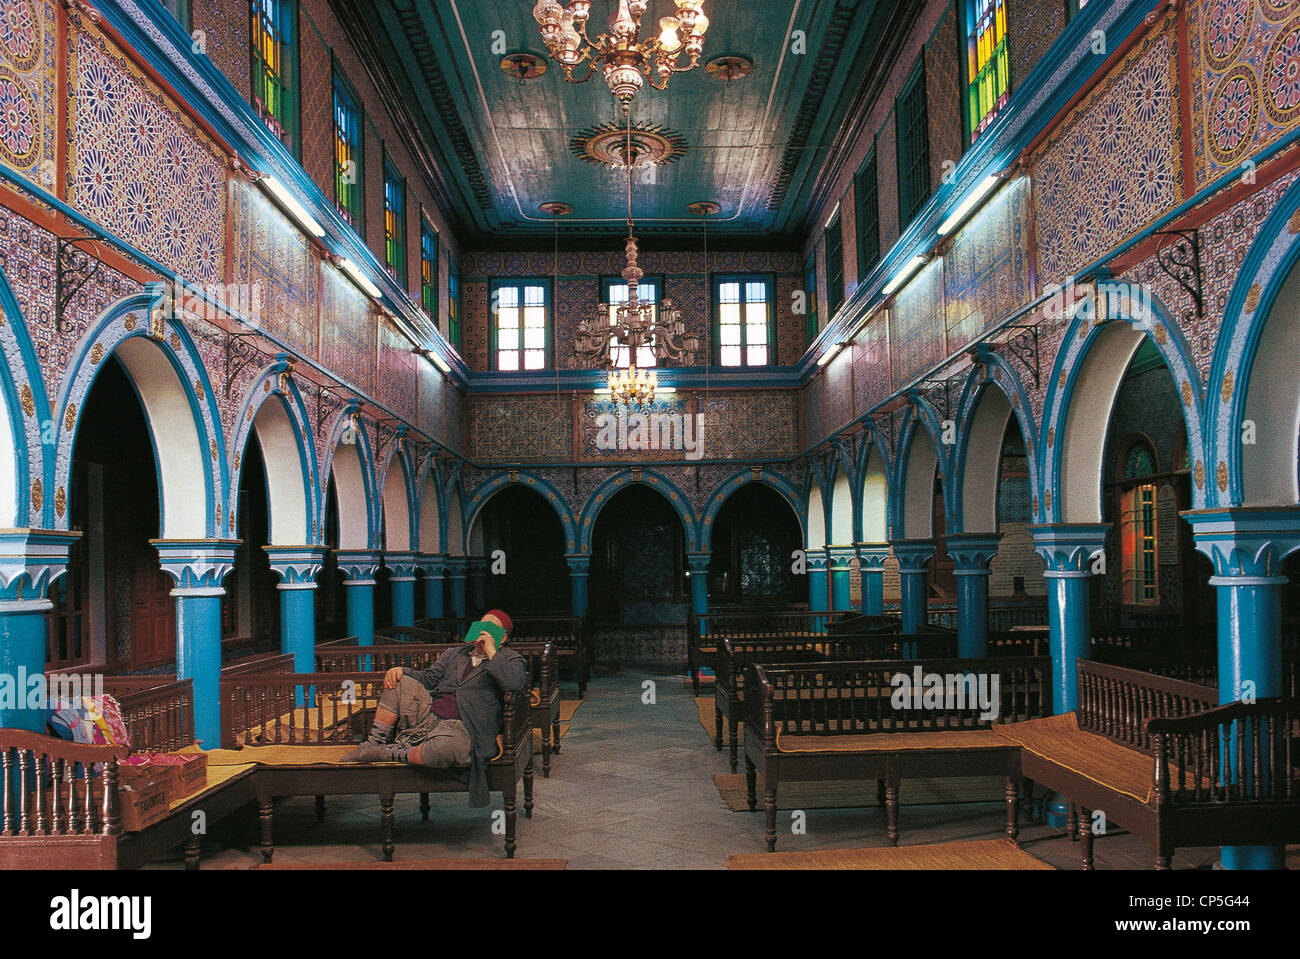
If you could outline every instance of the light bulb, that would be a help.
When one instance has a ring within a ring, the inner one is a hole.
[[[693,31],[693,35],[699,37],[704,36],[710,24],[709,18],[701,11],[696,19],[696,24]]]
[[[668,53],[673,53],[680,49],[682,44],[678,33],[679,21],[674,17],[665,17],[660,20],[661,30],[660,41],[661,48]]]
[[[534,8],[533,13],[535,19],[540,25],[549,20],[554,20],[559,18],[562,13],[562,8],[558,0],[539,0]]]

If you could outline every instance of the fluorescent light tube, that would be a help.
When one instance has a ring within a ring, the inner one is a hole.
[[[439,371],[445,375],[449,374],[451,370],[450,366],[439,356],[432,352],[426,352],[426,355]]]
[[[943,222],[938,228],[938,236],[945,236],[954,230],[980,203],[991,190],[999,183],[1001,178],[996,174],[991,174],[984,179],[956,208]]]
[[[325,230],[299,201],[274,176],[264,176],[258,181],[272,197],[296,219],[298,223],[316,237],[322,239],[325,235]]]
[[[839,213],[841,204],[837,203],[828,218],[824,226],[828,229]]]
[[[380,299],[382,295],[380,290],[361,270],[353,261],[346,257],[341,259],[340,266],[363,290],[376,300]]]
[[[836,344],[835,346],[823,354],[819,359],[817,364],[819,368],[823,368],[829,364],[842,350],[844,344]]]
[[[884,295],[889,296],[896,290],[924,264],[925,260],[923,256],[917,255],[907,262],[903,267],[885,286],[882,291]]]

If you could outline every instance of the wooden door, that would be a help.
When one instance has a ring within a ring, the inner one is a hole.
[[[134,669],[173,661],[176,655],[175,642],[175,600],[170,595],[173,581],[152,563],[141,560],[136,564],[132,580],[131,605],[132,639],[131,665]]]

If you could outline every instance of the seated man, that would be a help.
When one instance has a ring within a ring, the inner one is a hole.
[[[502,730],[503,691],[523,691],[528,681],[527,659],[504,647],[513,624],[508,614],[494,609],[481,619],[502,627],[507,632],[500,649],[489,632],[481,632],[476,640],[447,650],[429,670],[407,670],[397,666],[386,673],[369,739],[343,758],[350,762],[404,762],[438,768],[470,765],[470,806],[488,805],[486,766],[498,753],[497,736]]]

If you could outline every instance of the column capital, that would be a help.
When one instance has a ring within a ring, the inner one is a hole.
[[[176,585],[176,594],[217,596],[224,595],[223,580],[234,568],[237,550],[242,541],[211,539],[169,540],[158,539],[149,541],[159,550],[162,571],[172,577]]]
[[[693,573],[703,573],[707,574],[711,558],[711,552],[687,552],[688,569]]]
[[[0,603],[22,603],[30,601],[45,602],[49,587],[66,572],[70,548],[82,534],[76,532],[29,529],[0,530]]]
[[[469,558],[465,556],[448,556],[445,561],[445,565],[447,573],[451,578],[464,578],[467,574],[470,562]]]
[[[883,571],[885,561],[890,552],[890,543],[858,543],[855,548],[860,561],[862,571],[866,572],[871,571],[875,572]]]
[[[381,564],[379,552],[371,550],[338,550],[336,554],[338,566],[345,576],[345,585],[373,585],[375,576]]]
[[[806,567],[809,572],[826,572],[829,567],[829,556],[825,547],[816,547],[805,550],[806,563]]]
[[[383,558],[383,565],[390,570],[392,575],[390,581],[414,581],[416,571],[421,564],[416,554],[410,552],[402,553],[386,553]]]
[[[1230,578],[1238,585],[1269,584],[1286,582],[1281,572],[1282,559],[1300,547],[1300,507],[1229,507],[1217,509],[1186,511],[1181,514],[1192,528],[1195,548],[1211,560],[1215,578]]]
[[[945,545],[948,555],[955,561],[955,575],[989,575],[989,563],[997,554],[1000,535],[993,533],[966,533],[949,535],[945,539]]]
[[[569,570],[571,575],[581,576],[585,576],[589,575],[592,559],[590,553],[570,553],[565,555]]]
[[[440,578],[444,575],[447,558],[445,554],[417,554],[416,566],[424,571],[426,578]]]
[[[315,580],[322,568],[326,552],[325,547],[315,546],[267,546],[263,547],[268,555],[270,568],[281,577],[280,589],[314,589],[316,585]]]
[[[850,545],[843,546],[827,546],[828,566],[833,569],[848,570],[852,561],[857,555],[856,547]]]
[[[935,543],[931,540],[896,540],[891,544],[902,574],[926,572],[928,562],[935,552]]]
[[[1035,551],[1042,557],[1046,565],[1045,577],[1053,578],[1085,577],[1091,575],[1092,556],[1104,548],[1106,536],[1111,527],[1104,524],[1045,524],[1031,526],[1030,531],[1033,538]]]

